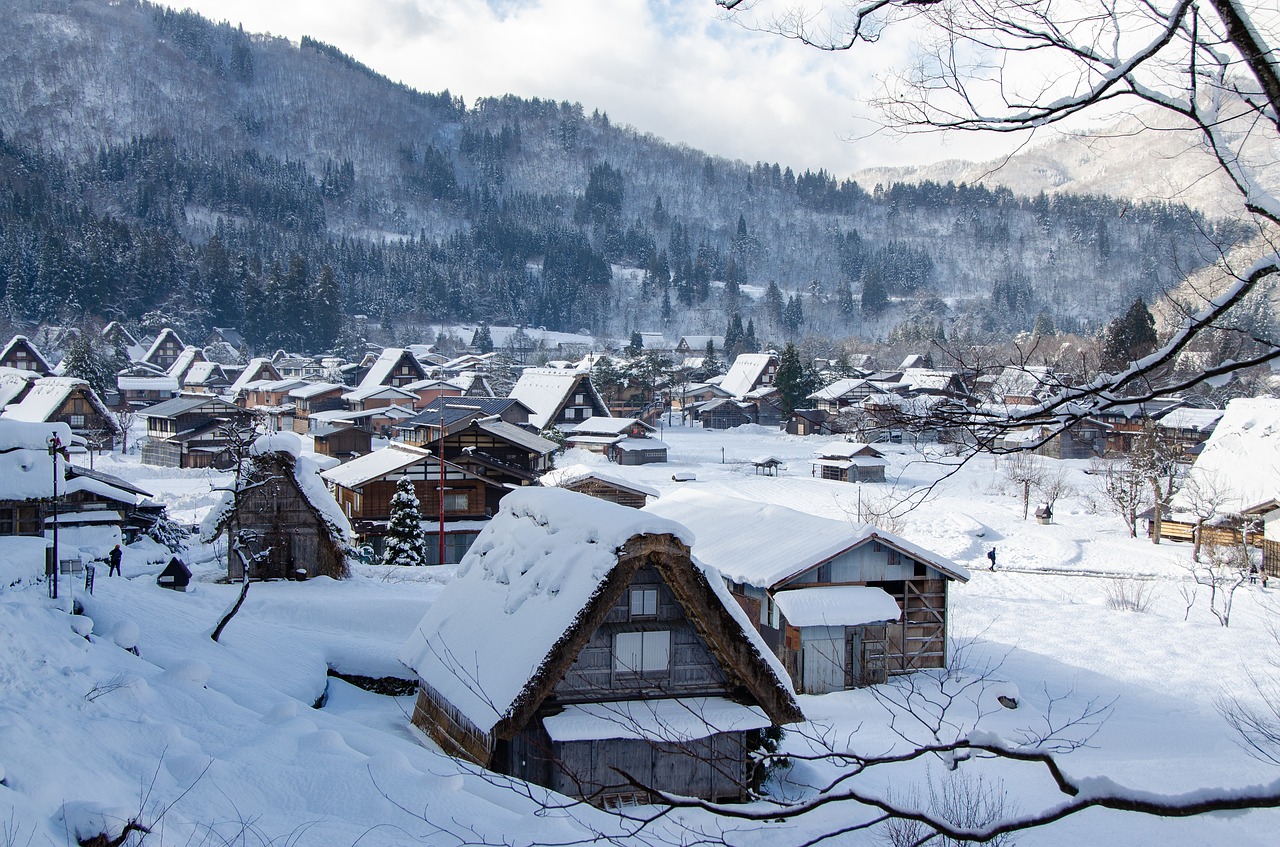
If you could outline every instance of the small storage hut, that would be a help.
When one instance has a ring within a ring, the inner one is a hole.
[[[510,494],[402,650],[401,660],[419,675],[420,686],[412,721],[452,756],[600,805],[648,800],[646,787],[722,801],[744,799],[751,772],[750,752],[760,729],[802,720],[784,671],[727,591],[719,575],[691,560],[685,528],[640,511],[558,489],[528,488]],[[619,769],[634,776],[634,784],[618,774]]]

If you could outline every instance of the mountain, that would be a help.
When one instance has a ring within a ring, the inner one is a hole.
[[[853,176],[863,184],[906,182],[961,182],[1006,188],[1019,195],[1033,196],[1043,191],[1083,195],[1105,195],[1137,202],[1166,202],[1186,205],[1212,217],[1240,217],[1244,211],[1238,190],[1231,184],[1209,152],[1201,144],[1199,132],[1178,123],[1170,114],[1147,108],[1137,114],[1125,116],[1105,126],[1086,131],[1056,134],[1050,139],[1033,143],[1007,157],[980,162],[945,160],[925,166],[865,169]],[[1280,160],[1280,148],[1269,152],[1270,161]]]
[[[1140,297],[1150,299],[1246,236],[1244,227],[1168,202],[1134,203],[1092,195],[1020,195],[1001,187],[896,181],[878,186],[769,163],[731,162],[661,140],[569,102],[504,97],[467,102],[452,92],[423,93],[392,82],[328,45],[306,38],[297,44],[136,0],[10,0],[0,50],[0,311],[14,324],[113,317],[144,326],[238,325],[256,346],[322,349],[363,346],[346,315],[365,314],[411,338],[426,321],[490,321],[625,338],[633,331],[720,333],[736,313],[772,342],[808,336],[984,339],[1027,328],[1042,314],[1066,330],[1089,331]]]

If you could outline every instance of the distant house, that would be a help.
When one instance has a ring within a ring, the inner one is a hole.
[[[620,465],[636,465],[667,462],[667,444],[654,436],[658,429],[636,418],[591,417],[570,427],[566,426],[566,446],[583,448],[604,455]]]
[[[308,419],[311,414],[344,408],[343,395],[347,387],[339,383],[313,382],[290,390],[288,397],[294,403],[293,428],[295,432],[304,433],[309,429]]]
[[[205,347],[223,344],[236,352],[247,349],[247,344],[242,334],[237,329],[222,327],[214,327],[206,338],[204,343]]]
[[[442,428],[447,435],[468,426],[473,421],[488,418],[495,418],[511,425],[524,428],[529,422],[531,410],[521,402],[512,398],[490,398],[444,397],[432,401],[421,411],[395,426],[401,440],[412,444],[429,445],[438,440]]]
[[[147,365],[135,364],[120,372],[117,377],[117,386],[122,404],[127,408],[135,410],[153,405],[176,396],[180,390],[180,384],[176,378]]]
[[[50,500],[55,493],[60,496],[66,493],[64,480],[69,463],[64,447],[73,443],[70,428],[65,424],[43,424],[0,418],[0,536],[11,535],[40,536],[43,532],[44,521]],[[64,449],[51,455],[48,442],[51,435],[57,436]]]
[[[708,342],[712,343],[715,350],[722,353],[724,349],[725,336],[720,335],[685,335],[680,337],[673,352],[680,356],[699,356],[705,352]]]
[[[146,422],[147,436],[141,447],[141,463],[150,465],[185,468],[227,467],[232,459],[228,452],[235,430],[248,430],[251,426],[251,416],[246,411],[215,396],[197,395],[183,395],[141,410],[138,415]]]
[[[687,526],[696,537],[692,552],[700,560],[718,569],[764,638],[788,670],[799,692],[815,694],[882,682],[890,675],[947,666],[948,583],[969,580],[967,569],[879,528],[823,518],[781,507],[684,488],[650,503],[644,510]]]
[[[378,385],[385,385],[400,387],[425,379],[427,374],[425,369],[409,350],[400,348],[387,348],[375,359],[359,383],[360,389]]]
[[[809,395],[806,399],[812,401],[816,409],[832,413],[837,413],[849,408],[861,408],[863,401],[878,395],[886,395],[891,393],[886,384],[863,378],[845,378],[837,381]]]
[[[165,328],[157,336],[141,359],[139,363],[167,372],[175,363],[186,347],[175,331],[169,328]]]
[[[182,391],[189,393],[198,393],[212,395],[220,394],[227,390],[231,383],[222,365],[215,362],[206,361],[195,363],[188,369],[182,382]]]
[[[322,477],[332,491],[332,495],[359,535],[379,551],[390,516],[390,502],[402,477],[411,480],[419,500],[423,526],[431,539],[424,550],[431,564],[439,564],[439,518],[445,521],[445,563],[457,563],[469,548],[498,502],[511,490],[501,482],[473,472],[446,460],[443,465],[444,478],[442,482],[440,461],[431,451],[400,443],[394,443],[323,472]]]
[[[1092,417],[1081,420],[1066,430],[1042,425],[1020,428],[1003,432],[993,442],[993,447],[998,450],[1026,450],[1037,454],[1059,459],[1095,459],[1105,455],[1108,443],[1114,440],[1112,426]]]
[[[173,363],[167,368],[166,373],[177,380],[180,387],[184,386],[189,372],[194,365],[206,361],[206,357],[201,349],[193,346],[186,346],[179,354]]]
[[[259,357],[251,360],[238,374],[227,391],[229,399],[238,404],[243,404],[248,385],[268,381],[277,381],[283,378],[269,358]]]
[[[633,508],[642,508],[651,498],[655,499],[660,495],[657,490],[630,480],[623,479],[598,469],[585,465],[572,465],[547,472],[539,478],[539,484],[545,487],[555,487],[588,495]]]
[[[772,386],[775,378],[779,361],[778,357],[772,353],[747,353],[738,355],[720,383],[720,387],[736,398],[743,398],[750,392],[760,388]]]
[[[556,489],[530,489],[513,494],[401,650],[401,660],[419,676],[419,693],[411,720],[446,752],[483,767],[603,806],[651,800],[619,771],[646,785],[716,801],[746,800],[751,773],[751,751],[761,729],[803,720],[781,667],[715,573],[691,559],[684,528],[636,510]]]
[[[588,372],[571,369],[531,368],[523,372],[511,392],[510,397],[518,400],[531,410],[529,423],[538,430],[544,430],[564,424],[574,424],[594,416],[610,416],[609,409],[591,382]]]
[[[301,454],[301,442],[294,433],[271,433],[255,440],[238,497],[228,491],[221,504],[213,509],[203,522],[202,537],[208,542],[225,535],[229,578],[239,581],[247,565],[250,579],[288,579],[326,576],[338,579],[348,576],[347,559],[354,537],[349,523],[319,477],[315,463]]]
[[[312,437],[315,453],[345,461],[364,455],[372,452],[372,436],[370,432],[352,424],[339,424],[310,429],[309,433]]]
[[[815,449],[814,453],[816,457],[810,461],[812,468],[812,475],[825,479],[846,482],[885,482],[885,470],[887,463],[883,454],[870,445],[860,443],[842,442],[834,442]]]
[[[85,436],[92,442],[109,445],[122,432],[116,419],[86,381],[69,377],[45,377],[34,382],[20,401],[5,408],[2,417],[34,423],[55,422],[67,423],[74,434]]]
[[[723,430],[743,425],[755,423],[756,406],[752,403],[744,402],[726,398],[720,398],[692,405],[689,410],[691,420],[705,429]]]
[[[408,408],[417,408],[420,402],[417,394],[406,387],[398,387],[380,384],[352,389],[341,395],[341,399],[348,409],[355,411],[363,411],[391,406],[400,406]]]
[[[6,367],[24,371],[32,371],[43,376],[49,376],[53,375],[53,369],[31,341],[25,335],[15,335],[0,353],[0,367]]]

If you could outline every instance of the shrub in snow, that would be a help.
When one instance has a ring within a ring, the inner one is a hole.
[[[162,545],[169,551],[175,553],[185,550],[187,546],[188,531],[176,522],[172,520],[165,509],[156,519],[152,525],[144,531],[144,535]]]
[[[82,847],[105,847],[122,844],[132,832],[149,833],[148,829],[121,807],[114,807],[99,803],[84,801],[72,801],[64,804],[57,815],[62,829]]]
[[[139,626],[131,620],[123,620],[116,623],[112,629],[111,636],[116,645],[126,650],[136,653],[139,634]]]
[[[421,566],[427,564],[423,554],[426,540],[420,524],[419,502],[412,481],[403,477],[397,484],[397,489],[390,502],[390,514],[382,561],[383,565]]]

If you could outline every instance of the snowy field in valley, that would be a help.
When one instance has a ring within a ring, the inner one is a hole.
[[[145,544],[125,551],[123,579],[100,576],[81,617],[68,614],[65,589],[58,607],[33,577],[42,570],[41,541],[4,538],[0,548],[0,845],[72,844],[78,829],[137,817],[154,828],[148,844],[353,845],[570,844],[603,834],[631,844],[718,837],[733,845],[794,845],[867,816],[866,810],[831,807],[807,817],[753,826],[690,812],[673,815],[632,837],[626,822],[589,808],[545,804],[546,793],[476,772],[440,754],[407,721],[412,698],[373,695],[328,674],[407,676],[395,657],[452,570],[357,567],[352,580],[257,584],[217,645],[207,635],[239,589],[219,583],[215,549],[191,550],[196,582],[185,595],[155,585],[165,553]],[[1069,731],[1089,743],[1061,759],[1069,775],[1106,777],[1132,789],[1168,793],[1273,782],[1280,770],[1247,756],[1217,710],[1223,697],[1258,698],[1249,673],[1270,675],[1280,651],[1267,626],[1280,612],[1280,586],[1245,585],[1237,592],[1229,629],[1210,614],[1206,588],[1187,609],[1189,545],[1130,538],[1122,520],[1110,511],[1085,463],[1066,463],[1075,493],[1059,501],[1052,525],[1027,519],[992,457],[979,457],[958,468],[902,445],[886,445],[889,483],[859,485],[813,479],[807,459],[822,442],[752,427],[728,432],[667,428],[670,463],[629,468],[574,450],[558,464],[588,463],[663,492],[693,486],[847,521],[885,512],[913,491],[919,504],[885,527],[971,570],[972,580],[952,587],[952,689],[967,685],[951,716],[982,714],[981,727],[1011,740],[1062,717],[1100,708],[1102,714]],[[1094,809],[1016,838],[1019,845],[1272,845],[1280,812],[1257,811],[1174,821]],[[903,748],[887,717],[916,742],[933,740],[892,702],[908,695],[904,678],[877,692],[865,690],[799,698],[810,724],[788,735],[789,750],[805,754],[819,735],[838,748],[870,754]],[[152,491],[183,522],[196,522],[216,502],[225,474],[141,467],[133,457],[107,456],[95,465]],[[1003,790],[1007,813],[1030,812],[1061,800],[1036,766],[969,762],[960,768]],[[943,763],[922,761],[862,778],[896,797],[928,796],[927,781],[946,777]],[[774,790],[795,796],[835,775],[830,762],[798,762]],[[1143,613],[1114,609],[1108,599],[1140,587],[1150,604]],[[756,475],[751,460],[769,454],[786,463],[777,477]],[[841,836],[837,844],[887,844],[871,831]],[[1017,696],[1018,709],[1001,708],[999,694]],[[997,548],[999,570],[989,572],[986,551]]]

